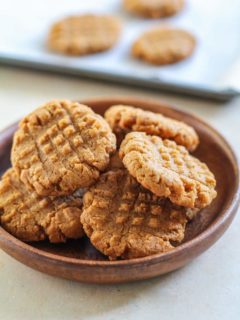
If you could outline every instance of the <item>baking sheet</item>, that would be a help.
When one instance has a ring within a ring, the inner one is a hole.
[[[0,6],[0,62],[8,64],[19,65],[60,72],[97,78],[104,78],[109,80],[173,91],[188,93],[222,99],[227,99],[239,94],[240,80],[228,81],[229,70],[234,70],[234,65],[239,64],[240,58],[240,0],[214,0],[208,1],[188,0],[186,6],[182,12],[176,16],[167,19],[151,20],[143,19],[130,16],[121,8],[121,0],[94,0],[82,1],[52,0],[37,2],[28,0],[16,1],[10,0]],[[79,13],[108,13],[120,16],[124,23],[124,27],[121,38],[117,46],[108,52],[81,57],[68,57],[49,52],[45,45],[46,36],[49,28],[54,21],[64,16]],[[129,53],[131,44],[142,31],[160,24],[184,28],[191,31],[197,38],[197,49],[192,57],[178,64],[160,67],[152,66],[133,59]]]

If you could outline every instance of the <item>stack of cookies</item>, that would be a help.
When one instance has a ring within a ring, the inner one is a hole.
[[[209,205],[216,196],[214,176],[205,164],[190,154],[198,146],[199,138],[195,130],[186,124],[151,112],[129,106],[112,106],[105,112],[105,119],[86,106],[72,101],[53,101],[37,109],[21,121],[15,134],[12,150],[12,167],[4,175],[0,184],[0,211],[1,225],[9,232],[23,241],[35,241],[48,240],[54,243],[64,242],[68,239],[76,239],[87,236],[95,247],[112,260],[120,258],[129,259],[170,251],[183,240],[187,223],[203,208]]]

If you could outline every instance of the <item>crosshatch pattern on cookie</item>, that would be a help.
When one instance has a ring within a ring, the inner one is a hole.
[[[195,130],[190,126],[180,121],[175,120],[171,118],[166,117],[159,113],[156,113],[125,105],[116,105],[109,108],[105,113],[105,119],[107,120],[113,131],[117,136],[119,144],[123,140],[125,135],[131,131],[136,131],[145,132],[150,135],[156,135],[161,137],[165,139],[169,139],[173,140],[178,144],[185,146],[189,151],[194,151],[197,147],[199,143],[199,138]]]
[[[190,56],[193,52],[196,46],[196,40],[194,36],[189,32],[184,30],[169,28],[157,27],[153,29],[143,33],[134,43],[132,47],[132,55],[137,58],[145,61],[149,63],[159,65],[163,65],[175,63],[185,59]]]
[[[109,156],[116,150],[116,139],[107,123],[101,116],[96,114],[89,107],[68,101],[55,101],[47,104],[34,112],[22,120],[18,130],[15,135],[12,153],[12,162],[22,181],[31,189],[35,189],[39,195],[62,195],[70,193],[79,188],[86,187],[96,181],[99,176],[99,172],[104,170],[109,162]]]
[[[80,222],[80,216],[82,212],[82,194],[81,189],[70,196],[60,197],[41,197],[35,192],[29,192],[25,186],[20,180],[14,169],[10,168],[4,175],[0,184],[0,217],[1,225],[9,232],[18,238],[24,241],[41,241],[47,239],[54,243],[65,242],[67,238],[72,238],[77,239],[83,236],[84,234],[82,226]]]
[[[62,53],[72,55],[82,55],[104,51],[109,49],[115,45],[120,35],[121,27],[120,21],[116,17],[105,15],[96,15],[86,14],[88,15],[71,16],[55,23],[50,30],[48,40],[48,46],[51,50]]]
[[[132,177],[128,173],[126,169],[119,169],[103,174],[97,184],[90,189],[84,196],[84,209],[81,218],[85,232],[89,237],[94,246],[101,251],[111,259],[115,259],[119,257],[126,258],[134,258],[167,251],[173,249],[175,244],[181,242],[184,237],[185,228],[187,221],[187,213],[188,209],[174,205],[167,198],[160,198],[144,188]]]
[[[168,197],[173,203],[191,208],[202,208],[208,206],[216,196],[215,185],[216,187],[216,181],[214,176],[205,163],[190,155],[184,147],[178,145],[173,141],[167,140],[163,140],[159,137],[155,136],[149,136],[144,133],[138,132],[131,132],[126,136],[121,145],[119,153],[124,165],[128,170],[143,186],[159,196]]]

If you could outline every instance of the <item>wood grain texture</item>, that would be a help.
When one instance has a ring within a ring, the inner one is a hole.
[[[185,238],[182,244],[170,252],[132,260],[110,261],[100,253],[92,246],[87,238],[67,242],[66,244],[53,245],[46,242],[26,244],[15,238],[0,227],[0,247],[14,258],[32,268],[51,275],[84,282],[95,283],[117,283],[150,278],[175,270],[185,265],[205,251],[219,239],[232,221],[237,211],[240,196],[239,185],[239,171],[237,158],[226,140],[215,130],[203,121],[194,116],[175,109],[157,101],[117,97],[115,98],[100,98],[81,102],[90,106],[98,113],[103,114],[108,107],[114,104],[127,104],[156,112],[160,112],[167,116],[184,121],[196,129],[200,137],[200,145],[194,154],[207,164],[216,176],[218,196],[209,207],[203,210],[193,221],[188,224]],[[10,165],[10,152],[13,134],[17,127],[17,123],[0,133],[0,165],[1,175]]]

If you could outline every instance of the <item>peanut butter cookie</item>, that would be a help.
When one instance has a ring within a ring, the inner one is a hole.
[[[68,17],[54,24],[49,33],[48,42],[48,46],[51,50],[65,54],[72,55],[82,55],[104,51],[109,49],[114,46],[118,39],[120,34],[120,23],[117,18],[105,15],[101,16],[95,15],[80,15],[78,16],[74,16]]]
[[[177,145],[174,141],[167,140],[163,140],[159,137],[155,136],[149,136],[144,133],[138,132],[132,132],[127,134],[120,147],[120,157],[131,175],[135,177],[139,183],[157,195],[167,197],[175,204],[192,208],[203,208],[210,204],[217,194],[215,190],[216,182],[215,178],[206,165],[193,156],[189,155],[188,151],[182,146]]]
[[[131,106],[121,105],[111,106],[105,113],[105,118],[116,135],[118,140],[118,143],[121,142],[126,134],[132,131],[138,131],[145,132],[150,135],[156,135],[161,137],[165,139],[169,139],[173,140],[178,144],[185,146],[189,151],[194,151],[199,143],[199,138],[196,132],[193,128],[182,122],[166,117],[159,113],[155,113],[138,108],[135,108]]]
[[[196,45],[196,41],[193,35],[186,31],[178,29],[156,28],[151,30],[144,33],[136,40],[132,47],[132,52],[133,56],[137,58],[156,65],[163,65],[175,63],[179,61],[183,60],[190,56],[193,52]]]
[[[175,245],[183,240],[187,221],[186,212],[188,209],[174,205],[167,198],[160,198],[144,188],[132,177],[128,173],[126,169],[118,169],[101,175],[100,179],[84,196],[84,208],[81,217],[81,221],[85,231],[94,246],[112,260],[114,260],[120,257],[127,259],[135,258],[168,251],[173,249]]]
[[[123,0],[123,4],[126,10],[134,14],[149,18],[155,18],[166,17],[171,16],[179,12],[182,8],[184,4],[184,0]]]
[[[108,124],[101,116],[96,114],[89,108],[76,102],[66,101],[52,101],[37,109],[21,121],[18,129],[14,137],[12,153],[12,163],[21,180],[30,190],[34,190],[40,195],[46,195],[57,196],[70,194],[79,188],[86,188],[97,180],[100,172],[104,170],[108,166],[110,155],[114,153],[116,149],[116,137],[112,132]]]
[[[0,219],[2,227],[13,235],[24,241],[39,241],[47,239],[54,243],[65,242],[67,238],[72,238],[76,239],[82,237],[84,233],[80,220],[80,216],[82,212],[82,195],[77,192],[71,196],[54,198],[52,197],[41,197],[35,192],[30,192],[20,180],[14,169],[10,168],[4,175],[0,183]]]

